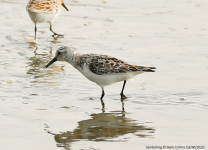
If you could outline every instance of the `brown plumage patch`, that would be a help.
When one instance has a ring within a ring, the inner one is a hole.
[[[35,11],[39,11],[46,12],[54,11],[58,12],[60,9],[62,2],[62,0],[30,0],[27,6],[27,10],[31,11],[31,12]]]

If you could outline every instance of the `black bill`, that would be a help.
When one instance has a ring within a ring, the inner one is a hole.
[[[47,68],[48,67],[56,61],[57,61],[57,58],[55,57],[44,67]]]
[[[64,3],[62,3],[62,5],[68,12],[68,9]]]

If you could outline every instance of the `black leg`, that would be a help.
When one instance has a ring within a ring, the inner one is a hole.
[[[36,34],[37,30],[36,23],[35,24],[35,41],[36,39]]]
[[[123,93],[125,87],[126,81],[125,79],[124,81],[122,90],[120,94],[122,99],[125,99],[126,97]]]
[[[52,24],[50,24],[50,31],[54,33],[55,36],[56,34],[52,29]]]
[[[101,100],[102,108],[102,112],[105,112],[105,105],[102,99],[103,99],[103,98],[105,94],[103,87],[102,90],[102,94],[100,100]]]
[[[102,87],[102,94],[100,99],[102,100],[105,94],[105,93]]]
[[[52,24],[50,22],[50,31],[54,33],[54,35],[63,36],[63,34],[58,34],[52,30]]]

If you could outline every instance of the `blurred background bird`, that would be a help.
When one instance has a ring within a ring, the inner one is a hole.
[[[59,34],[53,31],[52,28],[52,24],[55,19],[59,16],[61,10],[61,6],[63,6],[68,12],[68,9],[64,3],[63,0],[30,0],[26,8],[32,21],[35,23],[35,39],[36,41],[36,36],[37,28],[36,24],[39,23],[49,23],[50,25],[50,31],[54,33],[52,34],[59,36],[63,36],[63,34]]]

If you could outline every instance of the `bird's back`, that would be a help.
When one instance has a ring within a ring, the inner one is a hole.
[[[61,0],[30,0],[26,8],[28,10],[26,11],[37,12],[59,12],[60,10],[61,4]]]

